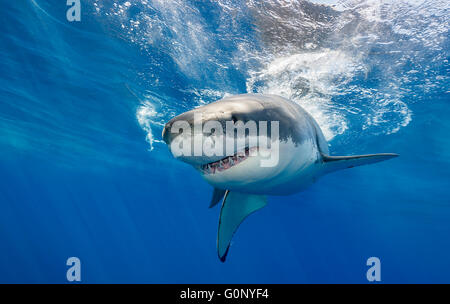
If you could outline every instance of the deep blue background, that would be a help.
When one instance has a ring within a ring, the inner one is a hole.
[[[82,264],[82,281],[88,283],[118,282],[135,283],[245,283],[366,282],[366,259],[374,255],[382,260],[382,282],[449,282],[450,264],[450,198],[449,190],[450,150],[450,114],[448,90],[423,96],[421,102],[408,102],[413,118],[410,124],[396,133],[346,137],[345,133],[331,142],[331,150],[341,154],[384,152],[398,152],[402,157],[379,164],[338,172],[323,178],[305,192],[287,197],[270,197],[268,206],[248,219],[236,235],[226,263],[221,263],[216,254],[216,231],[219,208],[207,209],[212,189],[190,167],[172,159],[162,144],[149,152],[146,134],[137,122],[136,113],[145,91],[152,88],[181,102],[174,115],[194,106],[182,89],[195,87],[204,80],[202,75],[191,79],[180,72],[163,48],[145,51],[122,38],[119,29],[92,17],[92,3],[85,3],[81,23],[68,23],[65,19],[65,1],[39,2],[39,7],[29,1],[1,1],[0,20],[0,246],[0,283],[29,282],[33,283],[66,282],[66,258],[73,256],[80,257]],[[224,76],[230,93],[245,93],[245,73],[233,69]],[[253,29],[244,19],[239,29],[251,36]],[[156,88],[148,78],[158,73],[161,85]],[[448,76],[447,67],[436,65],[435,73]],[[141,73],[145,68],[153,70],[145,76]],[[210,27],[215,28],[216,21],[212,16]],[[234,45],[222,45],[224,52]]]

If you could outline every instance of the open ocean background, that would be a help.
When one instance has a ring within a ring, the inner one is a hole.
[[[449,28],[450,4],[448,0],[318,1],[156,1],[81,1],[81,22],[66,21],[66,1],[28,0],[14,1],[0,0],[0,283],[65,283],[68,257],[80,257],[84,283],[365,283],[368,257],[380,257],[382,283],[413,283],[450,282],[450,143]],[[226,263],[220,263],[215,249],[219,208],[208,209],[212,188],[189,166],[173,159],[161,139],[162,125],[175,115],[226,96],[246,92],[274,93],[298,102],[316,118],[328,140],[333,155],[396,152],[400,157],[383,163],[346,170],[325,176],[306,191],[289,197],[270,197],[268,206],[247,219],[236,234]]]

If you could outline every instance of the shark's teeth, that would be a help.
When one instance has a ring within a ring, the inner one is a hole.
[[[257,146],[252,148],[246,148],[242,151],[240,151],[234,155],[233,156],[229,156],[218,161],[212,163],[206,164],[201,166],[201,170],[202,170],[204,174],[214,174],[217,172],[221,172],[230,168],[240,163],[249,157],[251,152],[253,151],[257,151],[258,150]]]

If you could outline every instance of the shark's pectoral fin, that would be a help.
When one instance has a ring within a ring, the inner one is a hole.
[[[226,258],[232,237],[243,220],[252,213],[262,208],[267,204],[267,200],[266,196],[247,194],[235,192],[231,192],[227,190],[222,204],[219,221],[217,244],[218,255],[221,261],[224,262]]]
[[[380,153],[378,154],[359,155],[349,156],[331,156],[322,154],[322,158],[325,165],[326,172],[330,172],[342,169],[374,163],[390,159],[400,155],[393,153]]]
[[[211,200],[209,207],[210,208],[214,207],[217,204],[221,201],[225,194],[226,190],[225,190],[214,188],[213,194]]]

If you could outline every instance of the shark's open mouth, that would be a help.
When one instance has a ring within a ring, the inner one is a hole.
[[[214,174],[217,172],[221,172],[229,169],[234,166],[238,165],[248,158],[251,152],[256,151],[259,147],[255,147],[249,148],[248,147],[241,151],[238,152],[232,156],[229,156],[217,161],[203,165],[200,168],[204,174]]]

